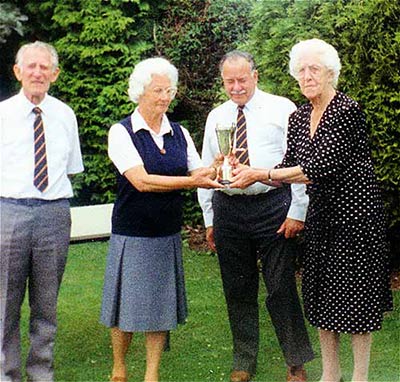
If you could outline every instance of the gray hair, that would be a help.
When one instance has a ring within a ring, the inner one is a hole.
[[[172,87],[176,87],[178,82],[178,69],[166,59],[161,57],[155,57],[153,58],[145,59],[136,65],[129,79],[129,84],[128,93],[129,97],[133,102],[137,103],[140,96],[144,93],[145,87],[151,83],[153,75],[166,75],[170,79]]]
[[[298,81],[298,73],[301,57],[305,54],[312,54],[319,58],[321,64],[334,73],[332,84],[334,88],[336,88],[341,68],[340,59],[336,50],[333,46],[320,39],[315,38],[307,40],[301,41],[294,45],[289,53],[290,59],[289,66],[290,74]]]
[[[253,57],[250,53],[238,50],[234,50],[225,54],[220,61],[219,65],[219,69],[222,75],[223,66],[226,61],[235,61],[239,59],[243,59],[247,61],[250,65],[251,72],[252,71],[256,70],[256,65]]]
[[[51,63],[53,72],[57,69],[59,64],[59,60],[57,52],[55,48],[51,45],[47,43],[39,41],[36,41],[32,43],[25,44],[21,46],[17,53],[15,62],[18,67],[22,70],[23,60],[24,55],[27,50],[30,49],[43,49],[47,51],[50,55],[51,57]]]

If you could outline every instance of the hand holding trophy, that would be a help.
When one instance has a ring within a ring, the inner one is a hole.
[[[220,168],[220,172],[221,176],[219,182],[224,185],[228,186],[231,182],[232,176],[232,167],[229,163],[229,156],[231,155],[236,143],[236,139],[235,135],[236,131],[236,126],[235,122],[230,125],[224,125],[217,123],[216,128],[216,132],[218,144],[220,152],[224,157],[223,163]]]

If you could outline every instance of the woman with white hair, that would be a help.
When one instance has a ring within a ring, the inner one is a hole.
[[[110,328],[114,360],[111,381],[123,382],[128,380],[125,358],[134,332],[144,332],[146,340],[146,363],[145,382],[158,381],[160,360],[168,331],[184,323],[187,316],[187,307],[185,291],[180,231],[182,223],[183,197],[180,190],[197,187],[210,188],[221,187],[217,181],[215,167],[204,168],[188,131],[177,123],[170,122],[165,114],[177,91],[178,71],[170,62],[163,58],[158,57],[144,60],[136,65],[129,79],[129,96],[138,106],[131,115],[111,127],[109,134],[108,153],[118,171],[118,189],[112,217],[112,231],[106,269],[101,316],[101,321]]]
[[[312,325],[318,328],[320,341],[323,366],[322,382],[338,382],[341,378],[339,358],[339,333],[350,333],[352,341],[354,364],[352,381],[367,381],[371,341],[371,332],[381,329],[384,312],[392,309],[392,298],[389,286],[388,254],[386,240],[384,209],[371,158],[365,117],[358,104],[349,97],[336,89],[341,66],[337,51],[330,44],[318,39],[310,39],[294,45],[290,53],[290,73],[298,81],[302,94],[310,101],[292,114],[289,120],[287,152],[281,165],[271,170],[250,170],[242,167],[236,170],[237,177],[231,187],[241,187],[249,182],[261,181],[265,182],[306,183],[310,201],[305,224],[305,240],[306,246],[302,285],[306,317]]]

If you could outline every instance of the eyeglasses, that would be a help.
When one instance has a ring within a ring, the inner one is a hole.
[[[314,77],[316,77],[320,76],[323,70],[323,67],[318,65],[307,65],[297,69],[297,77],[302,79],[303,78],[304,78],[306,74],[306,70],[308,69],[309,74]]]
[[[177,89],[176,87],[172,87],[164,88],[157,87],[149,90],[158,97],[161,97],[162,95],[166,95],[170,98],[172,98],[176,95],[177,91]]]

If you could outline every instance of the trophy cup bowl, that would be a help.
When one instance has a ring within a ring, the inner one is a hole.
[[[224,157],[224,161],[220,168],[220,174],[221,176],[219,181],[221,184],[229,186],[231,182],[232,174],[232,167],[229,163],[229,155],[231,154],[235,144],[235,138],[236,124],[232,123],[231,125],[216,124],[216,132],[218,144],[220,152]]]

